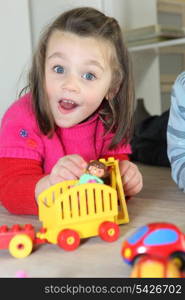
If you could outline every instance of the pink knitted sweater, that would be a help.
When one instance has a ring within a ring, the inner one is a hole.
[[[87,161],[97,159],[106,156],[113,156],[119,154],[127,154],[131,153],[130,145],[122,145],[113,150],[108,150],[113,134],[111,133],[104,135],[105,131],[102,122],[97,114],[87,121],[70,128],[57,128],[52,138],[49,138],[41,133],[32,110],[31,99],[31,94],[27,94],[13,103],[4,115],[0,131],[0,157],[7,158],[24,158],[33,159],[42,162],[44,173],[49,173],[60,157],[71,154],[79,154]]]

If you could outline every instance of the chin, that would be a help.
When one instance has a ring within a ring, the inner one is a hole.
[[[76,125],[76,123],[72,124],[74,123],[66,122],[59,122],[61,121],[57,122],[56,123],[59,128],[68,128],[72,127]]]
[[[69,124],[63,124],[59,123],[56,125],[60,128],[69,128],[75,125]]]

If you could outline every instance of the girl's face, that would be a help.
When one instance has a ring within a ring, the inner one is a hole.
[[[59,31],[55,31],[51,36],[48,42],[46,54],[45,69],[45,84],[51,110],[56,124],[60,127],[69,128],[83,121],[95,112],[100,105],[104,97],[108,98],[108,93],[111,82],[111,71],[110,60],[112,49],[108,43],[92,37],[81,37],[72,33]]]

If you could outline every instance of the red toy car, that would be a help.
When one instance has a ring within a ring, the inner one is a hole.
[[[181,270],[185,269],[185,237],[184,233],[182,233],[178,227],[172,224],[168,223],[152,223],[144,226],[138,229],[134,234],[124,241],[122,247],[121,254],[124,259],[126,263],[133,264],[137,258],[141,256],[141,255],[145,255],[159,257],[167,259],[174,258],[178,263]]]

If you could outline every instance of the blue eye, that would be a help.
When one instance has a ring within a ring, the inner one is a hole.
[[[63,74],[64,72],[64,67],[63,67],[59,65],[57,66],[56,66],[53,68],[56,73]]]
[[[85,73],[82,77],[85,79],[90,81],[96,79],[95,75],[94,75],[91,73]]]

